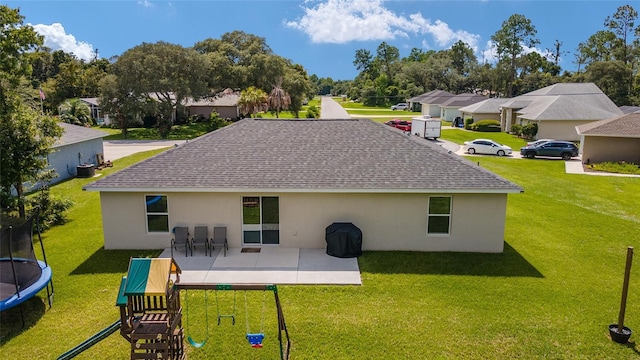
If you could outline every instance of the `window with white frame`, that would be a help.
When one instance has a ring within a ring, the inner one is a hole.
[[[165,233],[169,232],[168,210],[167,197],[166,195],[145,195],[145,203],[147,226],[147,232],[152,233]]]
[[[447,235],[450,233],[451,215],[451,196],[429,196],[427,233],[429,235]]]

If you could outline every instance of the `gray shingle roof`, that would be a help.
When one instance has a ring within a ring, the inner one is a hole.
[[[107,132],[81,126],[66,123],[62,122],[57,123],[63,128],[63,135],[54,143],[53,148],[55,148],[67,145],[73,144],[98,138],[102,138],[110,134]]]
[[[636,112],[634,113],[628,114],[608,119],[598,121],[586,124],[580,126],[576,126],[576,129],[579,135],[602,136],[627,137],[640,138],[640,112]]]
[[[451,98],[455,96],[455,95],[446,91],[442,90],[433,90],[428,92],[409,99],[406,101],[427,104],[438,104]]]
[[[238,102],[240,99],[240,94],[226,94],[216,97],[212,97],[203,99],[196,101],[190,98],[186,101],[185,105],[186,107],[197,106],[237,106]]]
[[[487,113],[491,113],[500,114],[500,105],[511,99],[499,98],[490,98],[458,109],[459,111],[469,113],[480,113],[484,114]]]
[[[441,107],[460,107],[470,105],[487,99],[487,97],[482,95],[471,93],[465,93],[459,94],[453,97],[448,99],[440,104]]]
[[[514,98],[505,102],[501,107],[519,109],[518,113],[521,118],[532,120],[597,120],[609,118],[623,113],[594,83],[558,83]]]
[[[496,193],[521,192],[520,187],[426,140],[406,135],[401,131],[367,119],[331,120],[298,120],[245,119],[129,167],[86,186],[86,190],[109,191],[138,191],[155,190],[197,192],[225,192],[254,190],[258,191],[319,192],[378,192],[419,193],[423,192]]]

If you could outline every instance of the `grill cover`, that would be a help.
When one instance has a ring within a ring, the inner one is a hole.
[[[335,222],[326,228],[326,236],[327,248],[326,253],[331,256],[342,258],[350,258],[360,256],[362,255],[362,233],[360,229],[350,222],[342,223]]]

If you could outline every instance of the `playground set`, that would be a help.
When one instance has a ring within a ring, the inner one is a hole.
[[[122,278],[116,303],[120,310],[120,319],[72,349],[59,356],[57,360],[69,360],[119,330],[122,337],[131,344],[131,359],[159,359],[182,360],[186,359],[185,342],[195,348],[200,348],[206,345],[209,335],[209,305],[207,301],[207,292],[214,291],[216,295],[217,321],[219,326],[222,318],[229,317],[235,326],[236,292],[244,291],[247,329],[246,338],[250,346],[261,349],[265,337],[264,326],[265,301],[267,292],[272,292],[275,300],[278,328],[278,338],[280,359],[289,359],[290,341],[276,285],[270,284],[228,284],[206,283],[180,283],[181,269],[173,258],[131,258],[127,275]],[[183,325],[183,309],[180,292],[184,290],[184,305],[186,329],[189,329],[189,316],[188,291],[204,291],[205,309],[206,336],[203,340],[197,341],[187,334],[185,339],[185,329]],[[247,291],[263,291],[263,298],[261,328],[259,332],[250,332],[247,298]],[[217,291],[233,291],[233,314],[220,314]]]

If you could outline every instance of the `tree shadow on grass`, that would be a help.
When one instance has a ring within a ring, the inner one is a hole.
[[[127,273],[130,258],[135,257],[158,257],[163,250],[106,250],[102,248],[93,254],[86,260],[71,272],[71,275],[98,274],[109,273]]]
[[[22,325],[21,306],[19,305],[4,311],[0,313],[0,347],[4,345],[12,339],[27,331],[32,327],[36,325],[41,318],[45,313],[47,307],[46,302],[46,293],[43,300],[41,296],[36,296],[28,300],[21,304],[24,311],[24,328]]]
[[[399,251],[390,252],[374,251],[365,252],[358,260],[360,271],[372,273],[405,274],[459,275],[509,277],[535,277],[540,278],[544,277],[539,271],[505,241],[503,253],[474,253],[452,252],[421,252]]]

